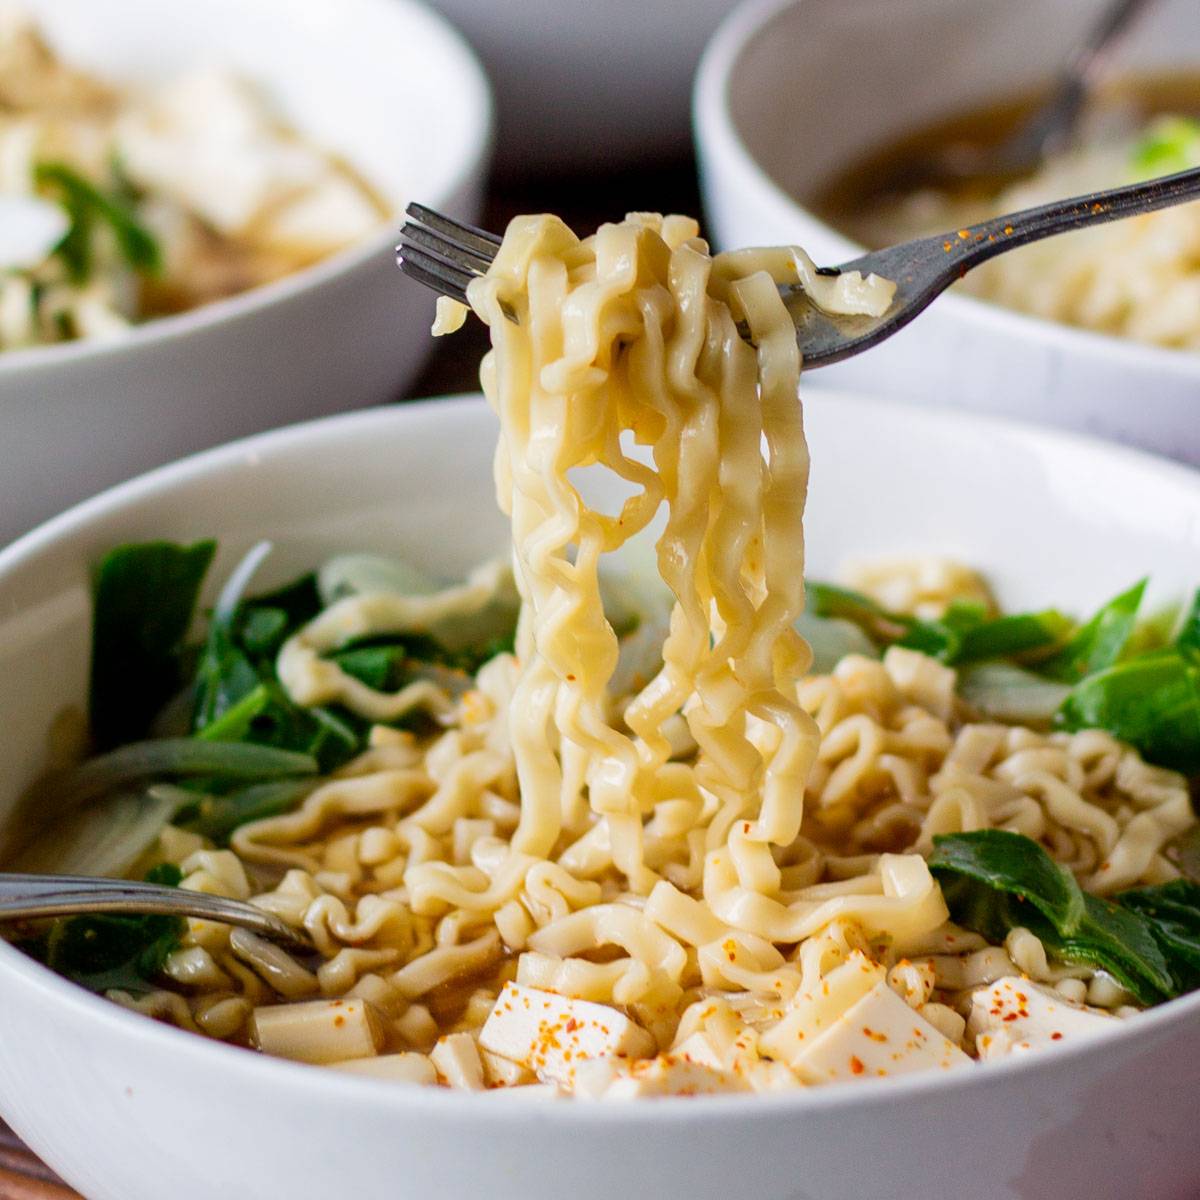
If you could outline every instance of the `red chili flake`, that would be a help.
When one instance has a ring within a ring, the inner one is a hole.
[[[1051,1040],[1061,1040],[1064,1035],[1060,1032],[1056,1031],[1051,1034]]]
[[[1018,1017],[1018,1013],[1014,1012],[1010,1012],[1003,1017],[1004,1022],[1008,1022],[1015,1021]]]
[[[861,1060],[856,1056],[851,1056],[849,1062],[849,1066],[852,1073],[856,1075],[862,1074],[865,1070],[865,1066]]]
[[[580,1023],[576,1018],[572,1017],[568,1021],[565,1026],[566,1032],[571,1033],[575,1032],[576,1030],[580,1028]]]

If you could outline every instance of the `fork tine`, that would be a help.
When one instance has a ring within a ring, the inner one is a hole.
[[[421,204],[410,203],[405,213],[415,221],[442,234],[449,240],[461,246],[467,246],[485,256],[490,263],[502,241],[501,237],[481,228],[453,220]]]
[[[445,263],[418,248],[410,246],[400,246],[397,256],[397,262],[403,272],[409,277],[434,291],[467,304],[466,286],[474,276],[469,272]]]
[[[408,244],[427,250],[440,259],[476,274],[485,274],[493,262],[492,257],[474,249],[451,241],[438,232],[408,221],[400,230],[399,239],[402,251]]]

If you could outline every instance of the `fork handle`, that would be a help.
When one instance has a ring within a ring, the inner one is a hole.
[[[1186,200],[1200,198],[1200,167],[1175,174],[1117,188],[1066,199],[1016,212],[944,234],[922,239],[917,244],[940,245],[945,256],[944,265],[947,272],[958,275],[1007,250],[1065,232],[1171,206]]]

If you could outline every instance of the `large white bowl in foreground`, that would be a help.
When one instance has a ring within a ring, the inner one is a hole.
[[[0,942],[0,1114],[90,1200],[330,1200],[428,1200],[432,1197],[531,1200],[894,1200],[898,1197],[1184,1200],[1200,1191],[1200,1152],[1190,1100],[1200,1085],[1200,995],[1132,1020],[1109,1039],[944,1076],[843,1085],[780,1097],[735,1097],[609,1106],[413,1089],[264,1058],[161,1026],[85,993]],[[478,400],[375,410],[271,433],[158,471],[86,503],[0,553],[0,824],[43,760],[46,729],[62,704],[83,702],[86,690],[90,563],[115,542],[138,538],[219,536],[219,577],[254,540],[275,540],[271,584],[339,549],[397,549],[450,576],[505,544],[490,477],[495,421]],[[1200,548],[1200,477],[1146,457],[1063,435],[837,394],[810,396],[808,421],[814,461],[809,527],[812,573],[828,575],[846,555],[936,548],[975,561],[990,571],[1009,603],[1086,607],[1147,571],[1167,594],[1189,585]]]
[[[1099,0],[808,0],[747,0],[722,25],[706,50],[694,88],[694,123],[707,219],[718,248],[798,242],[822,265],[845,262],[863,251],[807,207],[813,195],[863,155],[937,119],[1027,93],[1050,77],[1103,4]],[[1200,354],[1158,348],[1052,323],[952,292],[879,348],[823,371],[821,378],[836,386],[865,386],[909,399],[993,412],[1089,432],[1200,464]],[[1120,51],[1120,69],[1161,75],[1200,68],[1200,28],[1194,0],[1159,0]]]
[[[0,353],[0,544],[91,493],[181,455],[273,426],[390,399],[414,376],[428,350],[433,297],[399,275],[392,250],[399,219],[366,241],[284,280],[181,315],[154,320],[109,343],[81,342]],[[462,218],[476,215],[491,138],[491,101],[487,81],[467,45],[449,25],[415,0],[198,0],[183,5],[146,0],[21,0],[67,60],[115,81],[161,80],[198,65],[222,65],[259,84],[288,121],[318,144],[337,151],[373,183],[397,213],[414,198]]]

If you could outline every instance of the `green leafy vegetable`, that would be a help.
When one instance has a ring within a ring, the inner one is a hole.
[[[1072,683],[1110,667],[1118,662],[1133,634],[1141,601],[1148,581],[1143,579],[1105,604],[1092,618],[1078,629],[1062,649],[1052,658],[1040,664],[1039,671],[1049,677],[1064,682]]]
[[[1190,991],[1200,987],[1200,886],[1188,879],[1177,879],[1164,884],[1128,890],[1115,897],[1121,906],[1139,914],[1149,923],[1169,966],[1179,992]]]
[[[47,775],[30,789],[23,802],[34,811],[62,813],[112,792],[159,780],[190,777],[247,782],[316,774],[319,765],[312,756],[264,746],[232,742],[218,742],[195,738],[165,738],[128,744],[70,770]]]
[[[1071,691],[1067,685],[1044,679],[1033,671],[1009,662],[988,661],[967,665],[960,670],[957,683],[959,693],[965,701],[985,716],[993,720],[1037,726],[1049,725]]]
[[[1066,618],[1054,610],[989,618],[983,605],[959,600],[950,604],[941,618],[923,619],[888,611],[864,594],[823,582],[807,583],[810,611],[817,617],[852,621],[878,645],[895,644],[914,649],[952,665],[1019,656],[1049,649],[1060,642],[1070,626]]]
[[[1052,953],[1067,961],[1084,963],[1108,971],[1143,1004],[1153,1004],[1177,994],[1178,986],[1151,926],[1135,911],[1082,891],[1072,875],[1034,841],[1022,835],[1000,830],[984,830],[938,837],[928,864],[940,883],[954,920],[996,942],[1002,942],[1008,932],[1019,925],[1030,929]]]
[[[137,994],[150,991],[169,954],[177,948],[187,927],[184,919],[176,916],[113,914],[64,918],[54,921],[42,937],[22,942],[23,947],[55,971],[95,992],[119,989]],[[163,864],[147,873],[147,881],[166,886],[177,886],[181,880],[180,870],[171,864]]]
[[[1188,608],[1183,614],[1175,640],[1176,647],[1183,652],[1200,656],[1200,588],[1194,595]]]
[[[226,845],[231,834],[239,827],[250,822],[291,811],[312,789],[312,782],[285,780],[252,785],[223,795],[204,795],[197,800],[192,808],[181,813],[178,819],[179,824],[210,839],[219,845]]]
[[[1163,116],[1152,122],[1143,138],[1134,146],[1132,164],[1139,177],[1146,178],[1175,173],[1200,166],[1200,122],[1193,118],[1178,116]]]
[[[1083,678],[1072,690],[1060,709],[1059,723],[1067,729],[1102,728],[1137,748],[1148,761],[1190,774],[1200,773],[1200,662],[1172,648],[1148,653]]]
[[[195,612],[200,589],[216,549],[213,541],[199,541],[189,545],[159,541],[118,546],[102,558],[95,576],[90,695],[90,718],[96,744],[103,749],[143,737],[157,712],[184,683],[183,643]]]
[[[129,266],[143,274],[154,275],[162,270],[162,254],[157,240],[136,217],[131,204],[121,188],[107,195],[72,168],[60,162],[43,162],[35,167],[35,180],[41,189],[58,194],[70,220],[70,227],[55,251],[64,262],[73,280],[84,283],[92,273],[92,238],[97,224],[107,226],[112,232],[120,253]]]

